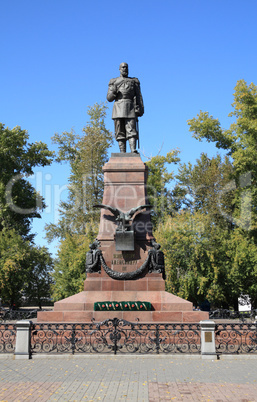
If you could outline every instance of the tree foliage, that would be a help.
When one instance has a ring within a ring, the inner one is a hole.
[[[74,234],[71,235],[67,233],[65,239],[61,240],[56,261],[55,262],[53,277],[54,281],[54,285],[52,287],[52,295],[54,300],[59,300],[75,294],[83,290],[84,280],[86,279],[85,270],[85,262],[86,254],[89,249],[90,239],[86,235]]]
[[[192,212],[201,212],[210,216],[213,222],[222,226],[230,225],[232,218],[234,207],[234,199],[235,195],[234,186],[230,186],[233,176],[233,167],[228,157],[222,158],[219,154],[215,157],[210,158],[203,152],[193,167],[191,163],[180,165],[176,177],[178,187],[184,190],[180,192],[180,199],[181,205]]]
[[[104,121],[107,107],[103,104],[96,104],[88,109],[88,113],[90,120],[87,125],[83,128],[81,135],[77,135],[73,131],[60,134],[55,134],[53,138],[54,143],[58,144],[59,150],[57,158],[59,162],[70,162],[71,173],[69,178],[68,199],[60,203],[60,213],[61,217],[59,221],[56,225],[52,224],[46,226],[48,239],[51,240],[54,238],[65,239],[67,233],[72,234],[89,234],[93,238],[97,230],[96,221],[98,225],[99,211],[93,208],[93,205],[102,201],[103,191],[103,178],[102,167],[107,161],[107,155],[108,149],[112,143],[113,137],[110,131],[106,129]]]
[[[196,139],[200,140],[205,139],[210,142],[214,142],[217,147],[226,150],[233,160],[233,164],[235,168],[235,172],[240,174],[245,173],[251,170],[256,172],[257,164],[256,157],[257,123],[257,88],[252,82],[249,86],[244,80],[239,80],[236,85],[234,95],[234,101],[232,105],[234,109],[228,116],[233,117],[237,120],[232,122],[229,129],[222,129],[219,120],[215,119],[206,112],[202,112],[195,118],[188,121],[191,131]]]
[[[22,292],[28,304],[37,306],[41,309],[44,302],[48,304],[52,296],[52,287],[53,281],[52,274],[54,262],[46,247],[34,246],[30,246],[29,252],[27,256],[26,276],[26,281]]]
[[[27,256],[29,252],[29,242],[24,240],[14,229],[3,229],[0,233],[0,293],[2,301],[12,306],[13,304],[19,305],[21,301],[21,292],[26,281],[27,271]]]
[[[53,159],[53,152],[49,151],[46,144],[39,142],[30,144],[28,141],[28,133],[17,126],[12,129],[7,128],[0,122],[0,230],[13,228],[22,236],[28,236],[31,226],[31,220],[36,217],[38,218],[45,205],[43,199],[25,178],[33,174],[34,167],[50,165]]]
[[[61,202],[60,209],[61,218],[56,225],[52,224],[46,226],[47,236],[50,242],[53,238],[58,238],[60,242],[57,259],[55,264],[53,277],[55,281],[53,289],[53,295],[55,300],[75,294],[83,289],[83,282],[85,279],[85,265],[86,253],[89,248],[89,244],[97,235],[100,216],[99,210],[93,207],[94,204],[98,204],[102,202],[103,192],[104,187],[102,167],[107,161],[108,149],[112,143],[113,137],[110,131],[106,129],[104,121],[107,107],[103,104],[96,104],[88,109],[89,121],[82,131],[81,135],[74,134],[74,131],[57,134],[53,137],[54,142],[59,146],[58,158],[59,162],[69,162],[71,171],[69,179],[68,197],[67,201]]]
[[[257,142],[257,88],[252,82],[249,86],[243,79],[237,82],[234,94],[233,111],[228,115],[234,119],[229,129],[221,129],[219,121],[210,116],[208,112],[201,112],[196,118],[189,120],[190,130],[195,138],[201,141],[203,139],[214,142],[218,148],[226,150],[232,161],[234,185],[237,191],[235,199],[237,206],[237,214],[236,219],[241,213],[242,199],[245,198],[245,187],[247,187],[248,195],[248,207],[246,207],[247,200],[244,199],[244,209],[251,208],[252,212],[251,221],[251,229],[257,231],[256,213],[257,207],[257,190],[256,186],[257,174],[256,146]],[[242,216],[242,219],[248,219]]]
[[[232,308],[237,308],[239,294],[250,294],[253,305],[256,305],[257,288],[256,284],[257,262],[257,247],[253,238],[246,237],[244,232],[239,227],[232,231],[228,228],[215,225],[207,215],[197,212],[193,214],[189,211],[183,211],[172,217],[167,216],[165,224],[159,225],[155,233],[157,240],[161,243],[166,259],[167,278],[166,283],[167,290],[193,302],[195,306],[200,305],[207,299],[213,307]]]
[[[149,204],[153,206],[152,221],[154,225],[163,220],[164,215],[164,211],[170,210],[174,207],[171,200],[172,196],[168,186],[174,178],[174,174],[173,171],[169,172],[168,169],[172,163],[176,164],[181,160],[178,156],[179,152],[178,150],[172,150],[165,155],[167,156],[158,155],[151,158],[146,164],[148,168],[147,191],[149,202]]]
[[[256,155],[257,133],[257,87],[253,84],[247,85],[245,81],[239,80],[235,88],[233,110],[230,115],[233,119],[229,129],[223,129],[219,121],[207,112],[202,112],[188,122],[191,131],[196,139],[215,143],[216,147],[227,151],[227,156],[223,157],[219,155],[209,158],[207,154],[202,154],[193,167],[191,163],[180,165],[176,179],[176,194],[178,207],[173,215],[166,211],[165,221],[157,226],[155,234],[157,239],[163,246],[166,255],[167,275],[167,289],[180,296],[190,300],[196,305],[201,304],[207,298],[213,307],[233,307],[237,309],[238,297],[242,294],[250,294],[253,306],[257,308],[257,288],[256,283],[257,261],[257,191],[256,186],[257,168]]]
[[[42,302],[50,297],[50,285],[52,282],[52,278],[50,274],[52,270],[53,261],[48,251],[45,247],[40,247],[36,246],[29,241],[24,239],[13,229],[3,229],[0,233],[0,293],[2,301],[10,306],[19,306],[24,300],[28,303],[42,307]]]
[[[49,272],[51,264],[51,258],[46,249],[36,248],[33,242],[34,235],[30,232],[32,219],[41,217],[40,213],[44,208],[44,200],[35,190],[26,178],[33,174],[33,169],[37,166],[43,167],[50,164],[53,158],[53,152],[49,151],[45,143],[40,142],[32,144],[28,143],[28,133],[19,127],[11,129],[7,128],[0,122],[0,296],[3,302],[11,306],[15,304],[19,305],[23,297],[27,296],[26,289],[28,289],[31,296],[35,296],[33,289],[32,282],[33,276],[38,282],[41,277],[41,291],[46,290],[49,278]],[[42,292],[36,298],[38,305],[42,297]],[[41,269],[37,268],[41,263]],[[44,276],[42,273],[44,269]]]

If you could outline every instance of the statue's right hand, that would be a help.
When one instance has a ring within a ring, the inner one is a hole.
[[[115,95],[117,92],[117,86],[114,82],[113,84],[110,84],[110,89]]]

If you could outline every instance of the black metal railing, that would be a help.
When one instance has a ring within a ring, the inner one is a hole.
[[[14,353],[16,337],[16,328],[15,324],[11,324],[9,323],[1,324],[0,322],[0,354],[3,353]]]
[[[37,312],[41,310],[35,309],[16,309],[18,310],[12,309],[1,309],[0,312],[0,323],[2,322],[6,322],[23,320],[27,320],[32,319],[37,317]]]
[[[121,319],[113,318],[100,323],[93,322],[84,324],[54,323],[39,324],[35,323],[29,324],[31,354],[40,353],[103,353],[159,354],[175,354],[179,353],[192,354],[197,354],[201,352],[201,324],[190,323],[186,324],[150,323],[132,323]],[[215,324],[215,341],[217,354],[257,354],[257,323],[234,323],[223,323]],[[0,323],[0,353],[14,353],[17,327],[15,323]]]
[[[227,323],[222,324],[215,324],[215,334],[216,352],[219,354],[243,354],[241,353],[252,354],[257,353],[257,324],[245,323],[237,323],[233,324]]]
[[[143,354],[147,353],[151,354],[168,353],[200,353],[201,349],[200,334],[200,324],[180,324],[150,323],[146,324],[136,323],[131,323],[121,319],[113,318],[100,323],[72,324],[33,324],[31,331],[31,350],[32,354],[37,353],[112,353],[134,353]]]
[[[244,312],[235,311],[226,309],[217,309],[209,312],[209,319],[237,319],[243,322],[244,322],[248,319],[254,321],[256,316],[257,316],[257,309],[254,309],[250,311]]]

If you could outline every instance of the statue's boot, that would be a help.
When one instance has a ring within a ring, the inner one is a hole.
[[[126,140],[120,140],[119,142],[118,140],[118,144],[119,146],[120,152],[125,153],[126,153]]]
[[[129,138],[129,143],[131,152],[134,153],[138,153],[138,151],[136,149],[136,138],[132,137],[133,138]]]

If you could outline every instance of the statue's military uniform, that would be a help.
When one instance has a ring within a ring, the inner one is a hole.
[[[137,117],[144,115],[144,109],[143,100],[140,88],[140,83],[137,78],[123,77],[119,77],[110,80],[108,89],[107,98],[109,102],[115,101],[113,106],[112,119],[114,120],[115,128],[115,137],[119,144],[133,138],[138,139],[137,122]]]

